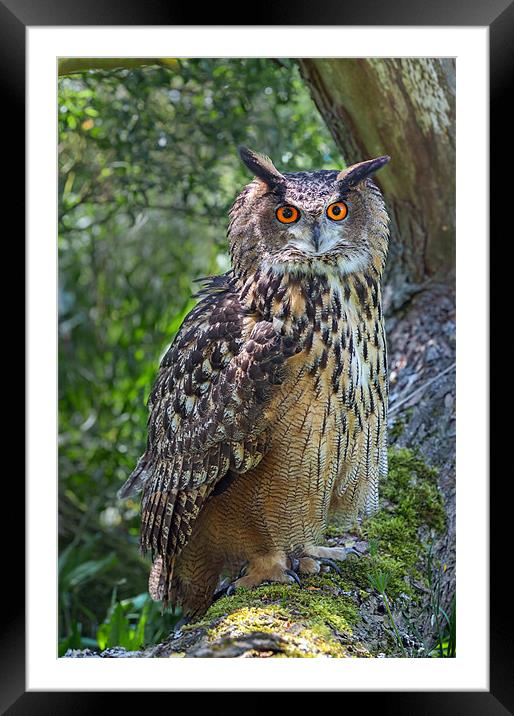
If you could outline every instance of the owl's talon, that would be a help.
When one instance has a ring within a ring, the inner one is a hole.
[[[236,591],[236,587],[234,583],[229,581],[227,577],[221,582],[220,587],[213,595],[211,604],[224,597],[228,597],[233,595]]]
[[[291,565],[291,570],[297,574],[300,566],[300,561],[297,557],[293,555],[289,555],[288,557]]]
[[[173,629],[174,633],[176,633],[180,631],[182,627],[186,625],[191,621],[191,617],[183,616],[174,624]]]
[[[299,577],[297,573],[294,571],[290,569],[285,569],[284,572],[286,574],[292,578],[293,578],[296,583],[300,586],[301,586],[301,582]]]
[[[346,554],[348,555],[352,554],[360,558],[361,556],[361,555],[357,550],[352,547],[346,549]]]
[[[327,571],[327,568],[331,568],[340,575],[342,574],[340,567],[335,563],[345,561],[350,554],[360,557],[359,552],[352,547],[339,547],[311,546],[306,551],[306,553],[302,559],[305,564],[304,571],[308,573],[316,573],[316,571]],[[310,564],[309,560],[318,564],[318,570],[314,569],[314,564]]]
[[[237,577],[238,579],[244,576],[245,576],[246,573],[248,568],[248,563],[246,562],[240,569]]]
[[[341,576],[342,575],[342,571],[341,570],[334,560],[327,558],[320,557],[316,560],[321,564],[323,564],[328,566],[334,570],[337,574]]]

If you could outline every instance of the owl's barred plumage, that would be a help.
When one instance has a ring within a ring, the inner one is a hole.
[[[319,570],[319,557],[343,558],[341,551],[319,546],[330,514],[336,513],[349,526],[361,512],[370,513],[378,507],[378,482],[387,470],[387,360],[380,283],[387,252],[388,218],[381,195],[368,176],[388,161],[388,157],[363,162],[345,170],[281,174],[267,158],[243,148],[239,153],[256,178],[241,193],[232,206],[228,233],[233,267],[227,274],[207,279],[195,308],[189,313],[164,358],[150,398],[147,449],[120,494],[126,496],[142,489],[141,549],[151,550],[153,562],[149,583],[151,596],[166,603],[180,601],[185,615],[200,615],[209,605],[221,574],[234,578],[246,563],[248,572],[235,583],[250,587],[265,580],[290,581],[295,563],[303,573]],[[336,203],[345,209],[342,221],[326,208]],[[283,226],[276,211],[285,207]]]

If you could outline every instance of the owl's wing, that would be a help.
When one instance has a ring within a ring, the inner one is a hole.
[[[170,560],[172,569],[174,559],[184,547],[191,533],[192,526],[205,500],[228,471],[242,473],[257,465],[267,450],[270,417],[265,414],[274,389],[282,382],[286,359],[296,351],[291,339],[279,335],[269,321],[256,321],[241,304],[231,279],[227,276],[213,280],[196,307],[186,317],[177,336],[164,357],[150,398],[147,448],[134,471],[119,493],[121,498],[143,489],[142,507],[141,548]],[[171,574],[165,580],[169,585]]]

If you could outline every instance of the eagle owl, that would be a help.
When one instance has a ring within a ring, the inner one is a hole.
[[[341,171],[280,173],[269,158],[241,146],[240,157],[255,177],[233,202],[228,230],[232,269],[224,275],[207,279],[195,308],[188,314],[163,360],[149,400],[147,448],[119,495],[123,498],[142,490],[140,543],[143,553],[150,549],[153,563],[149,579],[150,596],[172,606],[179,602],[186,617],[200,616],[209,606],[222,576],[237,586],[253,587],[265,581],[290,582],[301,573],[317,573],[323,560],[345,559],[345,549],[321,546],[328,519],[333,514],[349,527],[360,513],[370,514],[377,508],[379,479],[387,472],[387,359],[380,283],[388,247],[388,217],[380,191],[369,177],[390,160],[388,155],[361,162]]]

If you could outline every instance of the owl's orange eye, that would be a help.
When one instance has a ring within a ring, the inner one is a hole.
[[[300,214],[299,210],[295,207],[291,205],[280,206],[276,211],[276,216],[278,220],[282,223],[287,224],[296,222],[300,218]]]
[[[348,212],[348,207],[345,202],[340,201],[332,204],[327,208],[327,216],[332,220],[337,221],[341,221],[347,216]]]

